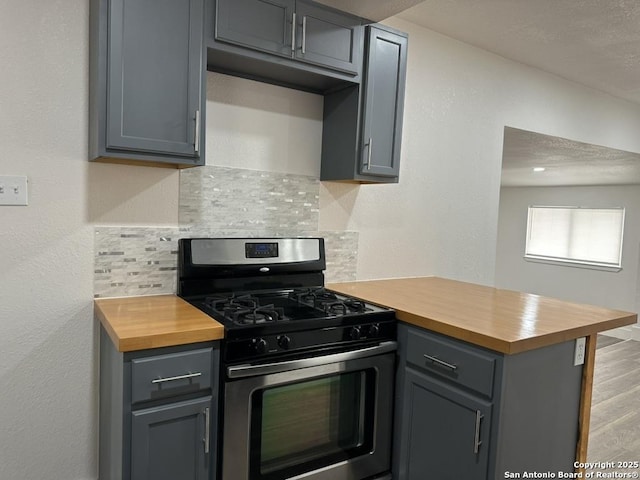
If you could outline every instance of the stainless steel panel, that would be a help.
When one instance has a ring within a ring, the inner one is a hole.
[[[252,396],[265,388],[350,372],[362,371],[372,368],[376,370],[376,382],[374,422],[374,438],[372,451],[360,456],[296,476],[295,479],[316,480],[358,480],[390,471],[391,427],[393,395],[395,355],[391,353],[373,356],[267,375],[247,378],[226,383],[224,417],[222,479],[227,480],[249,480],[249,469]]]
[[[290,238],[286,239],[270,238],[259,238],[249,239],[230,238],[228,239],[192,239],[191,246],[192,263],[196,265],[240,265],[273,264],[313,261],[320,259],[320,238]],[[268,258],[246,258],[245,247],[246,243],[278,243],[278,257]]]

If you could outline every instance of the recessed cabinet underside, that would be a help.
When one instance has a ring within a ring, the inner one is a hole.
[[[361,19],[314,3],[301,0],[217,0],[213,14],[214,28],[213,36],[209,41],[208,68],[234,74],[239,74],[256,79],[321,93],[345,82],[358,83],[361,69],[362,33]]]

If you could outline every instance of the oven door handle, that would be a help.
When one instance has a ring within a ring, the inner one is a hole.
[[[385,341],[374,347],[369,347],[351,351],[316,357],[287,361],[270,363],[255,365],[246,364],[229,367],[227,369],[227,376],[231,379],[243,378],[255,376],[279,373],[299,369],[319,366],[363,358],[395,351],[397,350],[397,342],[393,341]]]

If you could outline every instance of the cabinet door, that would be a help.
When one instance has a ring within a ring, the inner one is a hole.
[[[363,105],[363,133],[361,155],[361,174],[393,177],[397,177],[399,173],[400,147],[401,143],[404,96],[406,73],[407,38],[375,27],[368,27],[368,42]]]
[[[211,457],[209,439],[210,432],[207,423],[210,419],[212,401],[211,397],[171,404],[132,412],[131,467],[131,480],[208,480]]]
[[[486,480],[488,473],[488,450],[490,441],[491,403],[466,394],[427,376],[407,368],[403,396],[403,413],[401,433],[399,480]]]
[[[295,50],[295,58],[311,63],[356,75],[360,72],[362,31],[359,19],[355,17],[299,0],[296,4],[296,16],[297,30]]]
[[[200,148],[200,113],[202,82],[203,17],[204,9],[203,0],[111,0],[109,8],[110,27],[108,41],[107,124],[106,149],[112,149],[189,156],[197,156]]]
[[[294,0],[217,0],[217,6],[215,32],[215,39],[233,43],[246,47],[288,57],[292,57],[292,27],[294,7]]]

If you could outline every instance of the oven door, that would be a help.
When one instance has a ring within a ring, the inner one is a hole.
[[[359,480],[390,471],[391,424],[394,386],[395,342],[384,342],[376,346],[329,355],[276,363],[228,367],[225,393],[222,478],[226,480],[275,480],[290,479],[325,480]]]

